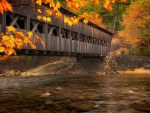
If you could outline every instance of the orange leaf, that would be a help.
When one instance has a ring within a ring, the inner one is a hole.
[[[42,18],[42,16],[38,15],[37,17],[40,21]]]
[[[122,0],[120,1],[126,3],[126,0]]]
[[[4,11],[8,11],[12,12],[12,7],[10,3],[9,3],[5,0],[1,0],[0,3],[0,12],[2,15]]]

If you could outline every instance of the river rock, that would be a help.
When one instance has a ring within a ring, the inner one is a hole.
[[[45,105],[49,105],[53,103],[54,102],[50,100],[46,100],[45,103]]]
[[[146,69],[150,69],[150,64],[146,64],[148,65],[144,65],[145,70]]]
[[[82,102],[80,103],[71,103],[72,108],[73,107],[77,107],[75,108],[82,110],[80,111],[85,111],[94,110],[96,105],[96,103],[92,102]]]
[[[91,70],[90,69],[89,74],[96,74],[96,70]]]
[[[48,92],[41,95],[41,97],[44,97],[42,98],[50,96],[51,94]]]
[[[15,70],[12,70],[9,72],[10,76],[14,76],[15,74]]]
[[[133,103],[131,106],[131,108],[133,108],[140,111],[145,112],[149,113],[148,112],[150,113],[150,100],[145,100],[143,101],[142,101],[138,103]]]
[[[17,71],[15,74],[16,76],[20,76],[21,75],[21,71]]]
[[[60,87],[58,87],[54,90],[59,91],[57,90],[62,90],[62,88]]]

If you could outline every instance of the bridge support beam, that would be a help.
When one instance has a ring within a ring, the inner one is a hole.
[[[6,33],[6,12],[4,12],[3,15],[0,15],[0,24],[2,25],[1,28],[1,32]]]
[[[77,62],[80,62],[82,60],[82,56],[78,55],[76,57]]]

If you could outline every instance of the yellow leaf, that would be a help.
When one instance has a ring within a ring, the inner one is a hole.
[[[34,34],[30,31],[28,32],[27,33],[29,38]]]
[[[10,31],[14,32],[17,30],[12,26],[8,26],[8,28],[7,26],[8,32],[12,32]]]
[[[4,52],[5,48],[4,47],[0,47],[0,52]]]
[[[66,17],[65,19],[64,17],[64,23],[67,23],[69,20],[70,19]]]
[[[73,24],[77,24],[79,20],[75,18],[73,21]]]
[[[46,22],[51,22],[51,18],[49,17],[48,16],[46,20],[48,21]]]
[[[42,19],[45,21],[48,19],[44,16]]]
[[[39,13],[42,13],[41,9],[37,9],[38,14]]]
[[[72,26],[73,23],[70,21],[68,23],[69,26]]]
[[[61,6],[60,2],[57,1],[56,6],[58,8],[62,7]]]
[[[85,18],[83,21],[84,24],[87,24],[88,22],[87,18],[86,20]]]
[[[103,5],[106,10],[107,8],[110,3],[110,1],[109,0],[105,0],[104,4]]]
[[[42,4],[42,0],[36,0],[36,4],[41,5]]]

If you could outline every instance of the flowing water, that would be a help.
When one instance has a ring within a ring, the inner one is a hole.
[[[150,113],[150,75],[51,75],[49,76],[23,77],[1,77],[0,80],[0,113]]]

